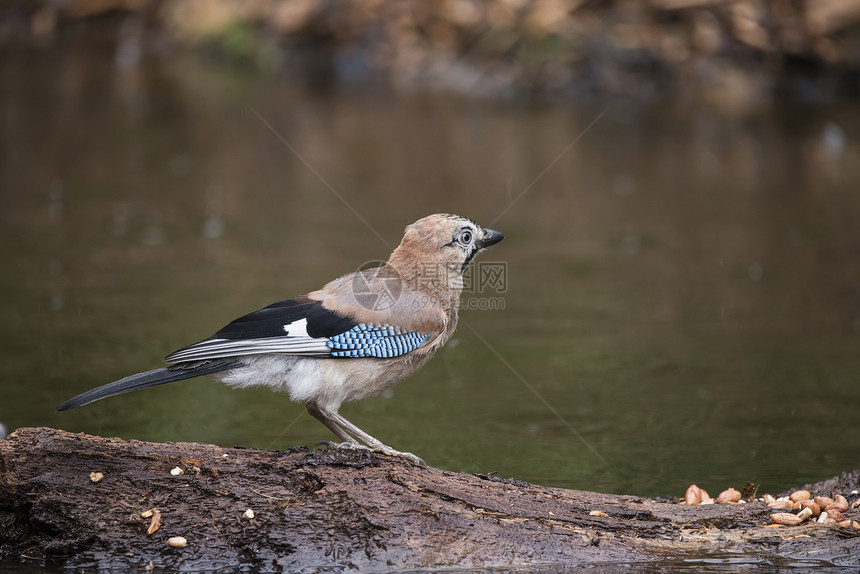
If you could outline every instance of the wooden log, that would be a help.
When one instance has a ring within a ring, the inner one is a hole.
[[[282,452],[188,443],[155,443],[90,436],[45,428],[22,428],[0,442],[0,559],[63,559],[66,566],[110,568],[218,569],[240,565],[266,570],[298,570],[306,567],[329,572],[356,568],[487,567],[641,561],[739,552],[762,558],[812,559],[840,564],[860,564],[860,537],[833,526],[760,527],[771,523],[769,510],[764,504],[687,506],[644,498],[542,487],[515,480],[418,467],[400,460],[363,451],[292,449]],[[181,535],[188,543],[183,547],[168,547],[168,539]]]

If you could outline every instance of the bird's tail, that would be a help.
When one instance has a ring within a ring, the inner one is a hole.
[[[141,389],[186,379],[225,371],[243,365],[240,361],[233,359],[215,361],[206,361],[173,365],[129,376],[119,380],[88,391],[70,399],[56,408],[60,411],[67,411],[93,402],[101,399]]]

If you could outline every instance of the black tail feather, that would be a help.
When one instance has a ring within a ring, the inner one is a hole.
[[[208,361],[189,364],[179,364],[132,375],[119,380],[88,391],[70,399],[56,408],[60,411],[67,411],[93,402],[101,399],[141,389],[177,381],[224,371],[243,365],[237,360],[221,360],[219,361]]]

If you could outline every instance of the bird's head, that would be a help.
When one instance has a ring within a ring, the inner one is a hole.
[[[501,232],[483,228],[473,221],[465,217],[449,214],[435,214],[423,218],[406,227],[402,241],[392,254],[389,263],[398,269],[399,273],[409,275],[418,274],[429,280],[428,273],[445,272],[449,281],[461,281],[463,272],[478,252],[501,241],[504,237]]]

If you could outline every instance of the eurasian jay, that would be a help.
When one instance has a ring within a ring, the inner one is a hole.
[[[207,339],[173,352],[164,359],[170,366],[130,376],[76,396],[57,407],[61,412],[125,392],[205,375],[238,388],[261,385],[288,392],[292,400],[304,403],[309,413],[331,430],[342,442],[338,447],[380,452],[424,464],[418,456],[393,449],[360,429],[338,413],[341,404],[376,395],[417,371],[446,343],[456,329],[464,270],[479,251],[504,239],[502,233],[481,227],[466,217],[436,213],[407,226],[401,242],[384,265],[341,276],[307,295],[285,300],[238,318]]]

